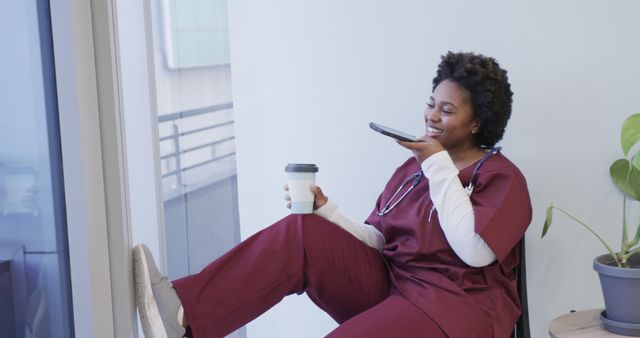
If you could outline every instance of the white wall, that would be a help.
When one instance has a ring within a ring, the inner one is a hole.
[[[240,212],[244,238],[287,214],[282,198],[283,170],[287,162],[316,162],[320,168],[318,184],[354,219],[365,219],[388,176],[410,154],[367,128],[368,121],[379,121],[419,135],[422,131],[422,113],[440,55],[448,50],[476,51],[496,57],[509,72],[515,97],[513,114],[503,143],[505,154],[518,164],[528,178],[535,216],[527,234],[529,298],[533,337],[545,337],[548,321],[573,309],[603,307],[596,274],[591,269],[592,258],[605,251],[589,233],[559,216],[548,239],[539,240],[546,205],[551,201],[582,216],[586,222],[596,225],[613,245],[618,246],[621,202],[608,177],[608,165],[621,154],[618,143],[618,129],[626,116],[640,111],[638,80],[640,76],[640,46],[638,42],[640,2],[632,0],[611,2],[578,0],[559,2],[548,0],[519,5],[508,1],[347,1],[260,1],[238,0],[229,2],[233,88],[236,111]],[[290,297],[249,326],[249,337],[319,337],[329,332],[336,324],[304,297]]]

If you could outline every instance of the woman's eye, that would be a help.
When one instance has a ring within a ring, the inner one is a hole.
[[[435,104],[433,103],[427,103],[427,107],[430,109],[434,109],[435,108]]]
[[[451,111],[444,109],[443,108],[442,113],[447,114],[452,114],[452,111]]]

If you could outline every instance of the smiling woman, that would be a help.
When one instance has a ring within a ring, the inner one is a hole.
[[[397,141],[415,154],[400,165],[390,179],[365,223],[355,222],[342,215],[333,199],[329,199],[319,187],[312,186],[315,210],[312,215],[292,215],[285,217],[245,240],[197,273],[170,282],[159,274],[150,251],[142,244],[134,249],[138,303],[145,332],[169,332],[170,337],[177,337],[186,329],[196,337],[220,337],[255,319],[288,295],[304,293],[339,324],[327,337],[402,337],[509,338],[521,311],[515,280],[515,268],[519,263],[519,244],[531,219],[531,207],[525,179],[516,166],[500,153],[498,147],[491,150],[481,146],[493,146],[501,137],[510,113],[511,95],[506,74],[493,59],[473,53],[450,53],[443,57],[427,114],[427,133],[416,142]],[[488,87],[504,89],[489,95],[482,91]],[[497,87],[492,81],[506,82]],[[498,126],[488,126],[496,120]]]
[[[451,152],[456,152],[476,149],[479,157],[482,151],[476,145],[477,141],[475,136],[478,132],[480,123],[478,118],[476,118],[473,112],[468,91],[463,87],[457,83],[449,80],[446,80],[437,85],[429,99],[425,113],[427,136],[437,140],[444,148]]]
[[[511,114],[512,95],[506,71],[500,67],[494,58],[476,58],[473,54],[461,53],[448,53],[444,58],[433,81],[434,96],[438,87],[443,82],[451,82],[446,86],[448,90],[452,85],[463,91],[458,91],[449,103],[453,109],[473,112],[473,124],[472,133],[477,134],[474,138],[477,146],[486,147],[492,147],[502,139],[506,126]],[[433,97],[429,101],[427,112],[434,107]],[[453,102],[458,104],[460,108],[456,107]]]

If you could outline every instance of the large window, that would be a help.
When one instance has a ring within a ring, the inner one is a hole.
[[[2,48],[0,55],[0,157],[0,336],[5,337],[48,337],[74,337],[71,302],[68,249],[57,105],[49,8],[48,1],[23,0],[0,2],[0,44]]]
[[[168,269],[169,277],[176,278],[199,272],[207,264],[228,250],[240,240],[237,194],[235,139],[227,22],[226,0],[202,1],[161,0],[151,2],[152,33],[154,42],[154,69],[160,160]],[[243,329],[231,336],[244,337]]]

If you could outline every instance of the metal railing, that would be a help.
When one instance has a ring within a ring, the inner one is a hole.
[[[159,125],[167,123],[171,123],[171,131],[169,135],[164,135],[159,138],[160,142],[169,141],[173,144],[173,151],[161,155],[160,161],[174,159],[173,170],[166,171],[161,173],[162,180],[175,175],[176,186],[184,186],[184,174],[196,168],[211,164],[221,160],[235,155],[235,146],[232,151],[210,157],[205,157],[184,167],[183,162],[183,157],[189,154],[202,149],[210,148],[212,154],[215,154],[215,147],[227,142],[232,142],[236,139],[234,134],[225,137],[213,140],[206,140],[211,131],[225,127],[235,125],[232,117],[228,120],[218,122],[182,131],[180,127],[181,123],[197,116],[218,114],[223,111],[228,110],[233,108],[233,102],[220,104],[191,110],[158,116],[158,121]],[[197,142],[186,148],[183,145],[185,137],[197,138],[201,138],[204,142]]]

